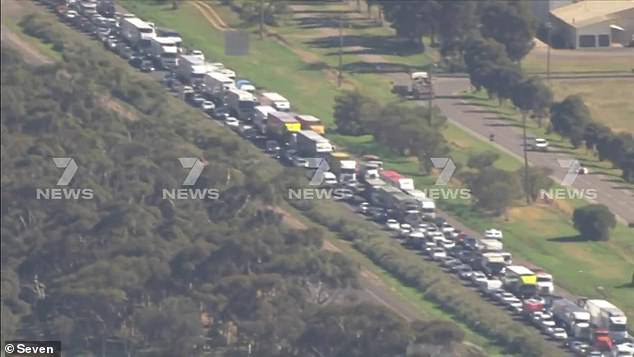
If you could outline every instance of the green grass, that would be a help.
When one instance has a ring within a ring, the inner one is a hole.
[[[572,208],[584,202],[563,202],[570,207],[549,207],[539,206],[510,210],[508,223],[502,219],[483,216],[472,209],[471,202],[457,201],[439,201],[440,206],[475,229],[480,230],[495,225],[505,230],[505,243],[516,256],[529,259],[554,274],[559,284],[578,294],[592,296],[598,296],[595,286],[604,286],[603,293],[632,316],[634,316],[630,289],[616,287],[630,281],[634,263],[627,255],[634,256],[632,232],[621,226],[612,234],[612,240],[607,243],[564,243],[547,239],[574,235],[575,231],[569,221]],[[294,107],[320,117],[328,124],[332,124],[332,104],[338,90],[334,81],[320,70],[307,68],[306,63],[286,48],[270,40],[261,41],[252,35],[250,56],[240,57],[227,57],[223,55],[223,41],[220,33],[212,29],[202,16],[185,1],[178,11],[170,11],[147,3],[128,0],[124,3],[128,9],[158,23],[166,24],[179,30],[189,46],[204,50],[208,56],[228,64],[242,75],[253,80],[259,85],[281,92],[290,99]],[[370,137],[351,138],[328,134],[335,143],[354,153],[370,152],[384,156],[387,167],[397,169],[408,175],[412,175],[420,186],[429,185],[434,179],[417,175],[417,164],[415,160],[399,157],[372,142]],[[476,139],[456,127],[449,126],[446,132],[448,141],[452,144],[452,155],[460,162],[464,162],[468,153],[495,148],[487,142]],[[383,101],[393,100],[386,80],[376,75],[357,75],[346,77],[349,82]],[[508,170],[518,169],[520,162],[502,151],[502,158],[497,165]],[[578,275],[577,271],[588,271],[582,278]],[[553,144],[558,144],[562,140],[552,137]],[[603,274],[603,270],[610,271],[609,276]]]
[[[39,52],[51,59],[57,61],[62,59],[61,54],[53,49],[53,45],[44,43],[40,41],[36,38],[23,33],[19,23],[23,16],[9,16],[3,12],[1,18],[4,25],[14,33],[20,37],[26,43],[31,46]],[[28,4],[31,6],[33,4]]]

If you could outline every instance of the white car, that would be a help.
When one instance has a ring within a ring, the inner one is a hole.
[[[215,108],[215,104],[211,101],[207,100],[204,100],[201,104],[201,108],[206,112],[214,109]]]
[[[557,326],[554,320],[550,319],[542,319],[540,322],[540,327],[543,332],[547,333]]]
[[[446,222],[445,222],[440,226],[441,230],[443,233],[447,233],[454,232],[455,230],[455,228],[450,224]]]
[[[194,93],[194,89],[190,86],[183,86],[182,91],[184,95],[189,94],[190,94]]]
[[[444,249],[448,250],[454,248],[456,244],[455,242],[447,240],[443,240],[441,244]]]
[[[550,334],[553,339],[558,340],[567,340],[568,336],[566,330],[562,328],[558,327],[557,327],[550,329]]]
[[[442,248],[434,248],[431,257],[434,260],[441,260],[447,257],[446,251]]]
[[[401,237],[407,237],[412,231],[412,227],[410,224],[404,223],[405,224],[401,224],[399,228],[400,228],[400,232],[399,233]]]
[[[226,125],[232,128],[238,128],[239,126],[239,122],[237,118],[233,117],[227,117],[225,120],[225,125]]]
[[[388,219],[385,224],[388,229],[396,231],[400,230],[401,226],[399,222],[394,219]]]
[[[475,285],[479,285],[481,281],[486,281],[488,280],[486,275],[482,272],[478,271],[474,271],[471,276],[470,278],[473,284]]]
[[[501,230],[495,229],[489,229],[485,231],[484,235],[486,239],[501,239],[503,238],[503,234]]]
[[[578,172],[578,174],[582,175],[586,175],[589,174],[589,169],[585,167],[579,167]]]
[[[74,10],[69,10],[65,12],[65,17],[67,20],[71,20],[79,16],[78,12]]]
[[[537,150],[547,151],[549,144],[547,140],[542,138],[535,138],[534,140],[533,147]]]

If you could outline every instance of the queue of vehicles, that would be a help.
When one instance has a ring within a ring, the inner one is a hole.
[[[161,69],[168,70],[162,82],[187,101],[263,148],[267,152],[284,163],[313,170],[317,168],[312,159],[319,159],[328,164],[322,185],[344,187],[351,193],[342,197],[359,211],[392,232],[405,247],[419,251],[428,259],[439,263],[441,267],[481,291],[483,296],[505,307],[514,314],[537,327],[553,340],[565,341],[570,350],[582,356],[597,352],[605,356],[634,357],[634,346],[627,330],[627,317],[615,306],[605,300],[583,299],[576,301],[555,296],[553,277],[540,269],[514,264],[511,253],[504,251],[503,233],[496,229],[488,229],[479,237],[471,237],[456,229],[444,219],[436,216],[435,201],[415,187],[413,179],[384,168],[379,157],[368,155],[359,159],[339,150],[325,137],[326,127],[318,117],[291,112],[291,102],[277,92],[259,92],[253,83],[246,79],[236,79],[236,74],[221,63],[209,63],[201,51],[184,51],[179,34],[173,31],[161,32],[151,23],[142,21],[133,14],[110,14],[116,21],[104,20],[105,15],[92,12],[91,8],[100,9],[107,0],[95,1],[88,0],[66,3],[62,0],[50,0],[56,8],[65,3],[64,11],[58,11],[63,19],[104,41],[104,45],[143,70],[152,63]],[[95,24],[95,31],[84,25],[86,20]]]

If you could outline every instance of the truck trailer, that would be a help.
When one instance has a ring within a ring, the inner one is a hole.
[[[295,119],[293,114],[288,113],[284,112],[276,111],[268,114],[266,131],[268,136],[275,139],[286,139],[288,136],[288,134],[296,133],[301,130],[301,124]]]
[[[121,33],[126,42],[132,47],[137,49],[143,52],[148,51],[151,45],[151,41],[156,35],[155,29],[153,24],[144,21],[136,17],[123,17],[120,22],[120,27]]]
[[[519,297],[525,298],[530,297],[535,295],[537,291],[537,284],[536,286],[537,279],[536,275],[533,271],[523,266],[514,265],[506,267],[503,279],[505,288]]]
[[[197,54],[181,54],[178,59],[177,64],[177,73],[181,80],[189,84],[197,82],[202,81],[206,73],[207,73],[205,65],[204,58]]]
[[[297,145],[297,152],[301,155],[305,157],[322,157],[328,154],[333,151],[332,146],[329,140],[311,130],[302,130],[297,133],[296,141]]]
[[[254,107],[254,113],[253,122],[255,126],[261,134],[266,135],[266,130],[267,122],[269,113],[278,112],[274,107],[261,105]]]
[[[415,190],[413,179],[403,176],[396,171],[388,170],[383,170],[380,174],[383,179],[388,183],[401,190]]]
[[[260,101],[263,105],[268,105],[277,109],[275,110],[286,112],[290,111],[290,102],[284,97],[277,93],[273,92],[265,92],[261,94]]]
[[[226,92],[225,101],[229,109],[230,113],[234,114],[238,119],[245,121],[253,119],[255,108],[257,101],[254,95],[248,92],[244,91],[234,88],[230,88]]]
[[[343,152],[330,152],[326,159],[331,171],[336,175],[339,182],[357,182],[357,161],[352,158],[349,153]]]
[[[213,98],[219,99],[224,101],[228,92],[234,87],[234,81],[231,79],[219,73],[213,72],[206,72],[203,76],[203,82],[205,85],[205,93]],[[253,103],[253,108],[255,105]]]
[[[590,325],[590,313],[570,300],[564,298],[560,298],[553,301],[551,305],[551,310],[555,321],[563,326],[569,335],[577,339],[590,341],[592,335]]]
[[[179,49],[177,43],[174,39],[170,38],[159,37],[155,37],[150,40],[150,53],[155,62],[160,68],[165,69],[173,69],[177,67],[178,63]]]
[[[430,198],[423,192],[419,190],[414,189],[412,190],[404,190],[406,193],[415,199],[420,203],[420,210],[424,217],[430,219],[435,219],[436,217],[435,212],[436,208],[434,200]]]
[[[315,116],[309,115],[297,115],[296,118],[300,123],[302,127],[302,130],[311,130],[318,134],[322,135],[325,134],[325,127],[321,120]]]
[[[597,329],[608,330],[611,337],[616,341],[621,341],[628,338],[627,323],[627,317],[621,310],[611,303],[605,300],[595,299],[590,299],[588,300],[582,300],[580,306],[582,307],[590,313],[590,320],[593,327]]]

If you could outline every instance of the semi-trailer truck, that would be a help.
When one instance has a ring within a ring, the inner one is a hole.
[[[155,62],[160,68],[165,69],[173,69],[177,67],[178,63],[179,50],[177,42],[173,38],[159,37],[155,37],[150,40],[150,53]]]
[[[590,313],[570,300],[564,298],[560,298],[553,301],[551,305],[551,312],[552,310],[554,320],[564,327],[569,335],[577,339],[589,341],[592,337],[592,331],[590,325]]]
[[[132,47],[144,52],[149,50],[151,44],[150,42],[152,38],[156,37],[155,29],[153,24],[144,21],[136,17],[125,17],[120,20],[120,28],[122,36],[128,43]]]
[[[270,106],[264,106],[262,105],[254,107],[254,113],[253,122],[255,126],[261,134],[266,135],[266,130],[267,122],[269,113],[277,112],[277,110]]]
[[[412,190],[404,190],[407,194],[411,196],[415,199],[420,203],[420,210],[424,218],[431,219],[437,218],[435,212],[436,208],[434,200],[430,198],[423,192],[419,190],[414,189]]]
[[[343,152],[330,152],[326,159],[331,171],[336,175],[339,182],[357,182],[357,161],[352,158],[349,153]]]
[[[178,59],[177,64],[177,73],[181,80],[189,84],[201,81],[207,72],[204,59],[204,56],[198,55],[200,54],[181,54]]]
[[[277,93],[273,92],[265,92],[261,94],[260,101],[264,105],[268,105],[274,107],[276,110],[286,112],[290,111],[290,102],[284,97]]]
[[[534,296],[537,291],[537,278],[535,273],[524,266],[512,265],[506,267],[503,279],[505,288],[519,297],[523,297],[524,298]]]
[[[202,80],[205,85],[205,93],[211,97],[216,99],[225,100],[228,93],[234,86],[234,81],[231,79],[219,73],[213,72],[206,72],[203,76],[203,80]],[[255,102],[253,102],[252,108],[255,106]]]
[[[302,126],[302,130],[311,130],[321,135],[325,134],[325,127],[321,120],[315,116],[309,115],[297,115],[296,118]]]
[[[493,252],[487,253],[482,253],[479,266],[486,275],[490,277],[493,276],[497,276],[504,273],[506,267],[506,263],[504,258],[501,254]]]
[[[389,170],[383,170],[380,174],[383,180],[395,187],[401,190],[415,190],[414,183],[412,178],[402,176],[401,174],[395,171]]]
[[[298,133],[301,129],[301,124],[295,119],[293,114],[288,113],[284,112],[276,111],[268,114],[267,125],[266,130],[267,136],[276,139],[283,139],[287,138],[288,134]]]
[[[582,299],[579,305],[590,313],[590,320],[593,327],[597,329],[608,330],[611,337],[618,342],[628,338],[627,323],[627,317],[621,310],[611,303],[605,300],[595,299],[586,300]]]
[[[239,119],[245,121],[253,119],[255,108],[257,101],[254,95],[248,92],[236,89],[237,88],[229,88],[225,96],[225,101],[231,113],[232,113]]]
[[[323,157],[333,151],[332,146],[329,140],[313,131],[309,130],[302,130],[297,133],[296,142],[297,148],[297,152],[301,155],[305,157]]]

